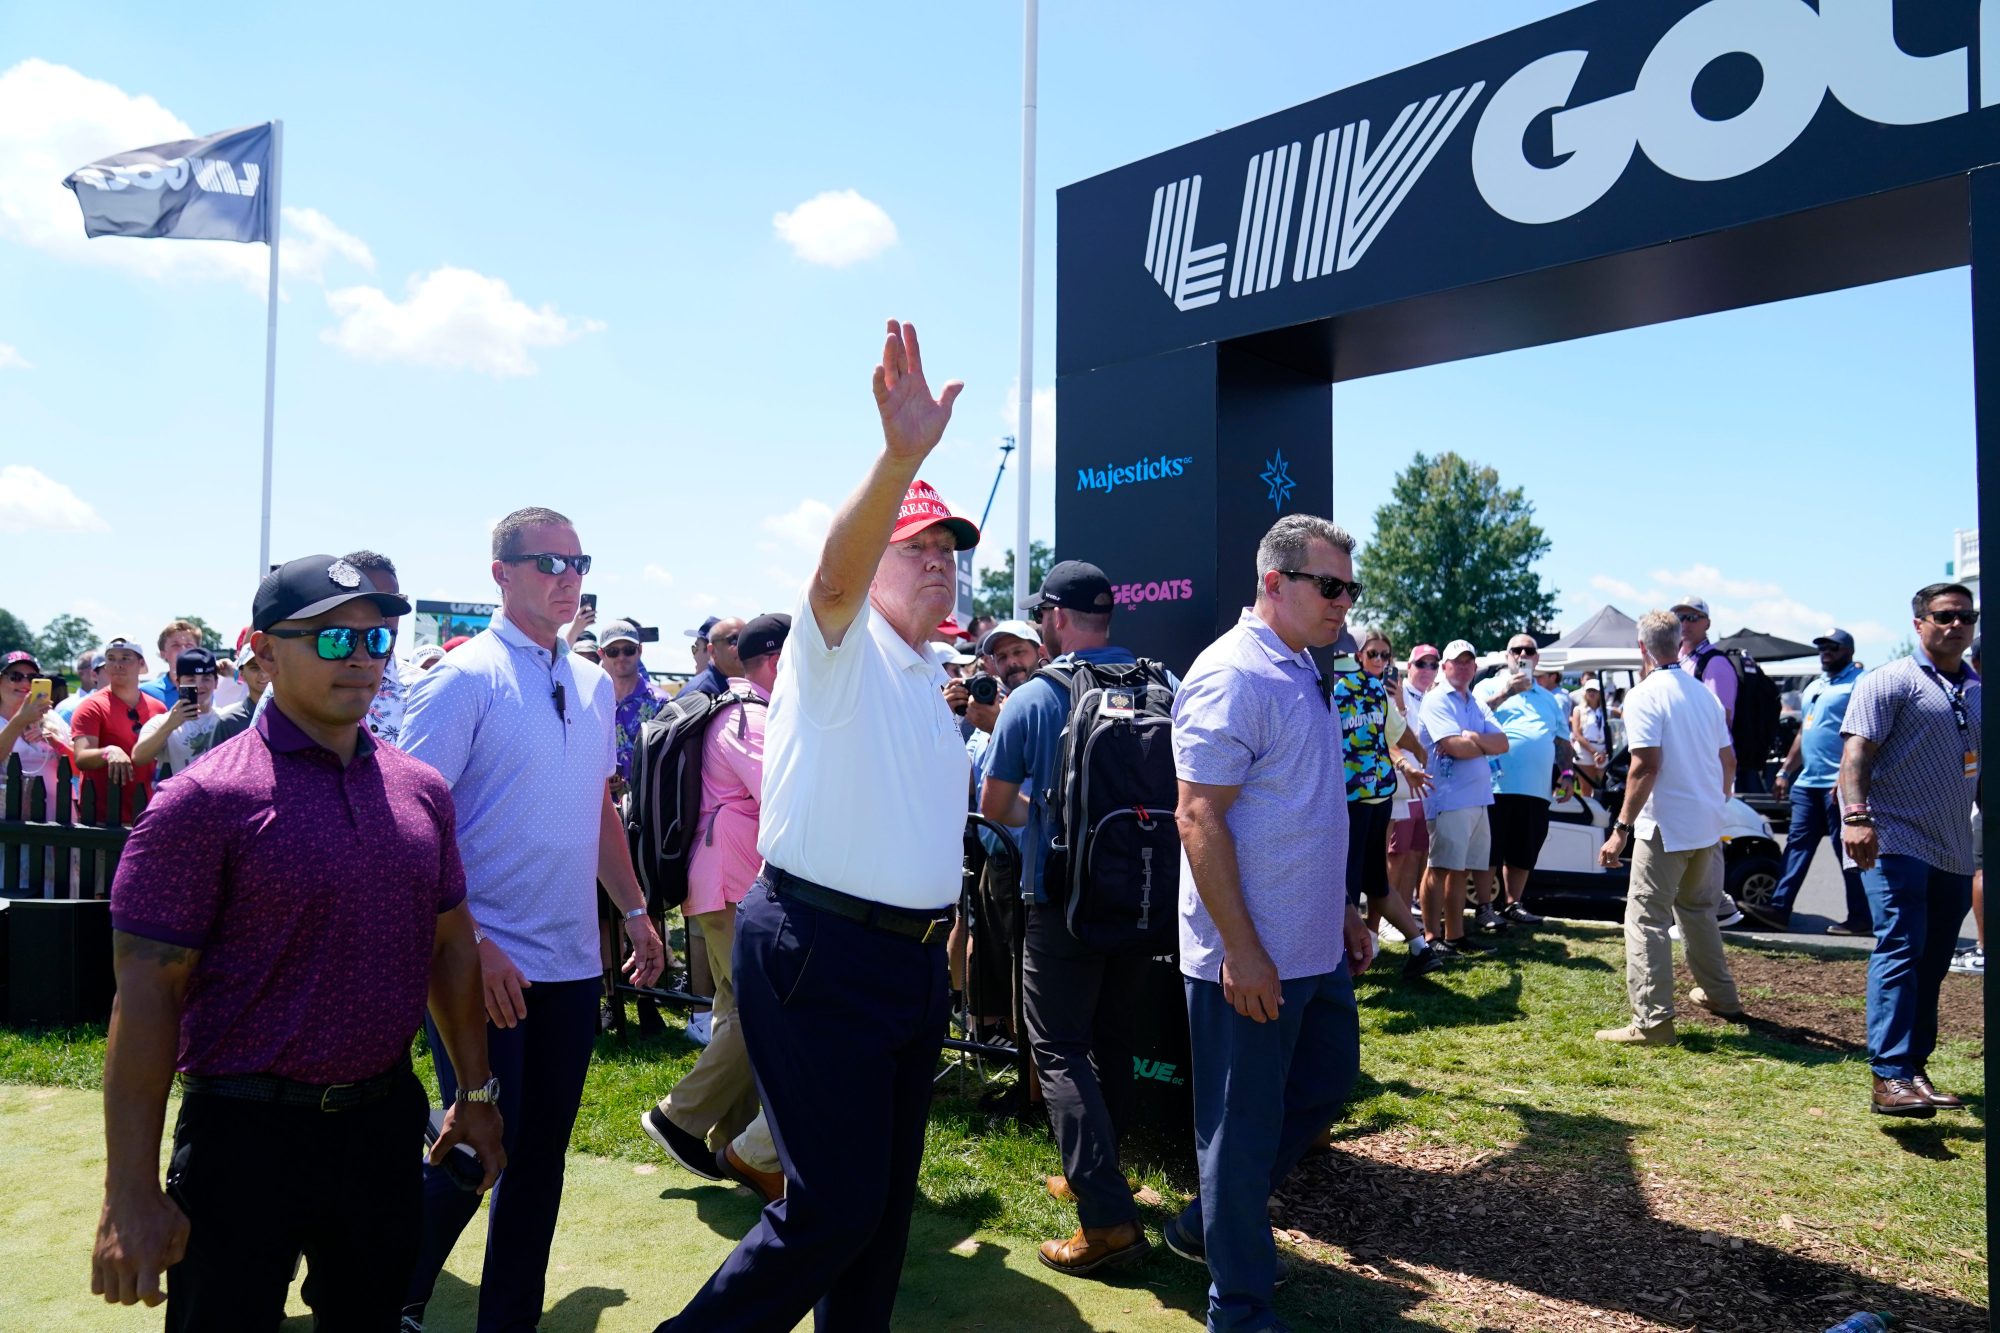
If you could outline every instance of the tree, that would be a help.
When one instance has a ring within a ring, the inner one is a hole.
[[[1358,619],[1383,621],[1398,644],[1406,648],[1421,641],[1441,646],[1455,638],[1467,638],[1486,652],[1502,644],[1508,635],[1543,627],[1556,610],[1554,590],[1545,588],[1532,566],[1550,545],[1521,489],[1502,489],[1497,472],[1449,452],[1431,458],[1419,452],[1394,484],[1391,500],[1375,513],[1375,542],[1362,550],[1355,565],[1365,591]]]
[[[1011,547],[1005,554],[1002,567],[981,570],[973,608],[976,616],[992,615],[1003,619],[1013,614],[1014,608],[1015,553]],[[1052,550],[1047,543],[1032,539],[1030,549],[1029,587],[1032,591],[1040,588],[1053,561]]]
[[[96,645],[95,631],[88,619],[72,614],[61,614],[45,624],[37,643],[37,651],[46,670],[59,673],[68,669],[81,655]]]
[[[33,650],[35,646],[35,637],[25,622],[6,610],[0,608],[0,654],[19,649]]]
[[[178,619],[186,620],[198,630],[201,636],[201,646],[212,652],[218,653],[222,651],[224,646],[223,639],[219,632],[205,622],[201,617],[193,615],[181,615]]]

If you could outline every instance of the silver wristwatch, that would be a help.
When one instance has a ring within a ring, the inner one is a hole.
[[[497,1104],[500,1087],[500,1082],[497,1076],[492,1076],[482,1085],[476,1088],[458,1087],[454,1101],[487,1104]]]

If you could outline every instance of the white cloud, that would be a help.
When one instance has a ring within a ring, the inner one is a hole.
[[[894,222],[881,207],[852,189],[823,192],[790,210],[773,214],[773,228],[799,258],[811,263],[840,268],[875,256],[897,243],[898,237]]]
[[[0,466],[0,533],[46,532],[99,532],[107,530],[107,525],[95,509],[64,484],[25,464]]]
[[[408,282],[406,299],[397,302],[375,287],[355,287],[327,292],[327,303],[340,322],[322,334],[324,340],[361,359],[467,369],[500,377],[533,375],[537,369],[530,356],[531,350],[561,346],[605,327],[600,321],[568,318],[546,304],[536,309],[514,297],[506,281],[457,267],[442,267]]]
[[[823,545],[832,517],[831,507],[816,499],[806,498],[786,513],[764,517],[760,523],[760,528],[783,544],[801,552],[817,554]]]
[[[656,563],[648,563],[643,567],[642,576],[646,581],[661,585],[671,585],[674,580],[671,572]]]
[[[1053,386],[1041,386],[1033,389],[1031,409],[1031,446],[1033,451],[1032,466],[1036,475],[1054,475],[1056,447],[1056,411],[1055,390]],[[1010,386],[1000,413],[1005,429],[1003,433],[1013,435],[1019,440],[1019,380],[1017,376]]]
[[[284,228],[279,249],[282,274],[298,276],[319,284],[324,284],[327,263],[334,258],[343,259],[368,272],[375,271],[375,259],[368,246],[359,238],[343,230],[316,209],[283,207]]]
[[[39,59],[27,59],[0,73],[0,237],[68,260],[120,268],[154,278],[173,276],[231,280],[261,294],[268,275],[268,256],[262,247],[222,241],[147,242],[120,238],[86,239],[77,201],[60,182],[76,168],[113,153],[195,137],[195,130],[149,96],[131,94],[112,84]],[[282,272],[318,283],[328,261],[336,256],[372,270],[373,260],[365,245],[313,209],[285,207]]]
[[[1653,570],[1644,588],[1602,573],[1591,578],[1588,586],[1612,600],[1633,617],[1654,609],[1665,609],[1682,596],[1698,596],[1710,603],[1711,633],[1718,638],[1743,627],[1806,643],[1838,623],[1864,644],[1885,642],[1896,637],[1896,632],[1876,621],[1841,618],[1789,595],[1780,584],[1764,579],[1731,577],[1716,566],[1698,562],[1682,570]]]
[[[0,342],[0,369],[30,369],[31,365],[15,346]]]
[[[715,608],[719,603],[719,597],[709,593],[697,593],[688,598],[688,604],[697,610],[705,611]]]

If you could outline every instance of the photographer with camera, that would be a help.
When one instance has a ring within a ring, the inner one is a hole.
[[[220,679],[214,654],[203,647],[182,650],[175,661],[173,678],[177,691],[175,704],[166,712],[145,722],[131,755],[135,765],[163,760],[173,774],[179,773],[214,745],[218,722],[212,703]]]
[[[953,932],[951,953],[954,985],[966,989],[970,1019],[968,1036],[979,1042],[1007,1045],[1019,1039],[1013,1028],[1015,959],[1014,946],[1020,924],[1021,868],[1018,833],[1010,833],[1006,844],[990,829],[981,828],[977,834],[985,855],[968,869],[978,877],[971,900],[973,921],[960,919]],[[976,673],[945,686],[946,698],[954,713],[965,717],[972,727],[966,748],[974,764],[970,808],[979,810],[979,794],[992,752],[991,739],[1006,695],[1027,682],[1044,659],[1041,635],[1027,622],[1011,620],[993,625],[977,642]]]
[[[1099,949],[1074,937],[1065,921],[1060,885],[1048,884],[1046,870],[1054,831],[1049,803],[1058,781],[1064,729],[1071,723],[1071,694],[1047,674],[1037,674],[1009,695],[994,733],[981,800],[982,814],[998,823],[1025,827],[1024,852],[1033,869],[1023,871],[1026,923],[1021,985],[1025,1026],[1065,1171],[1046,1183],[1052,1197],[1077,1203],[1080,1225],[1074,1236],[1043,1242],[1039,1259],[1053,1270],[1080,1276],[1143,1256],[1150,1249],[1118,1157],[1117,1126],[1129,1096],[1136,1009],[1151,951],[1141,948]],[[1110,643],[1113,585],[1100,568],[1082,561],[1062,561],[1048,572],[1034,612],[1052,652],[1051,673],[1081,665],[1133,665],[1135,655]]]

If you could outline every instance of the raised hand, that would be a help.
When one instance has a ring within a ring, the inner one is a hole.
[[[952,406],[964,386],[959,380],[946,383],[940,396],[933,398],[925,377],[917,334],[914,325],[889,319],[881,363],[874,371],[873,389],[884,430],[886,449],[892,458],[921,462],[938,443],[951,417]]]

